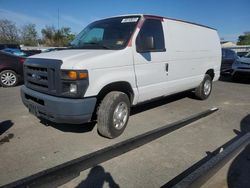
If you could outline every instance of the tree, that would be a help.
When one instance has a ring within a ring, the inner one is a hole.
[[[240,45],[250,45],[250,31],[246,32],[244,32],[244,34],[239,36],[238,39],[238,40],[237,44]]]
[[[41,32],[43,36],[43,40],[44,44],[49,46],[53,46],[55,45],[54,42],[54,37],[56,30],[54,26],[46,26],[45,28],[41,30]]]
[[[37,25],[29,23],[31,24],[24,25],[20,30],[21,40],[21,42],[22,44],[30,46],[34,46],[37,45],[38,39],[38,34],[36,30],[36,26]]]
[[[58,42],[60,46],[67,46],[69,43],[70,42],[75,38],[75,34],[73,34],[71,33],[71,29],[68,27],[64,27],[62,28],[55,34],[58,35],[59,39]]]
[[[71,33],[71,29],[68,27],[64,27],[59,30],[56,30],[54,26],[47,26],[40,32],[42,32],[44,44],[48,46],[67,46],[69,42],[73,40],[75,36],[75,35]]]
[[[12,22],[6,19],[1,19],[0,22],[0,43],[16,43],[20,42],[18,40],[18,31],[16,26],[15,23]]]

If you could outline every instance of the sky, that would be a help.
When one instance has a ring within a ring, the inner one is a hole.
[[[209,26],[217,29],[221,38],[228,41],[237,41],[238,36],[249,30],[250,32],[250,0],[167,0],[89,0],[44,0],[40,1],[30,0],[0,0],[0,19],[8,19],[14,22],[19,26],[30,23],[35,23],[38,31],[47,25],[49,26],[54,25],[57,29],[58,25],[58,9],[59,11],[59,27],[71,27],[73,33],[79,33],[85,26],[94,21],[103,18],[111,16],[137,13],[158,15],[168,17],[185,20]]]

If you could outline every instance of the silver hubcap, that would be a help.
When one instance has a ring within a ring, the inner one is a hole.
[[[128,116],[128,107],[126,103],[122,102],[120,102],[117,106],[114,112],[113,117],[113,123],[115,128],[118,129],[122,129],[126,123]]]
[[[204,84],[204,93],[205,95],[209,95],[209,94],[211,90],[211,84],[210,80],[206,80]]]
[[[16,76],[11,72],[6,72],[2,74],[1,77],[1,81],[4,85],[9,86],[11,86],[15,84],[16,82]]]

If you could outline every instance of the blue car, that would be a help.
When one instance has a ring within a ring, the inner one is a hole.
[[[4,48],[6,49],[2,49],[1,51],[12,54],[17,56],[21,56],[24,57],[27,55],[19,49],[11,48]]]

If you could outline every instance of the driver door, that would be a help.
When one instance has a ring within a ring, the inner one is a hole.
[[[134,54],[134,63],[138,89],[139,93],[139,98],[138,102],[142,102],[148,100],[158,97],[166,95],[168,75],[168,62],[166,61],[167,57],[166,49],[165,48],[164,33],[162,25],[163,20],[157,19],[146,19],[142,27],[137,36],[136,41],[136,51]]]

